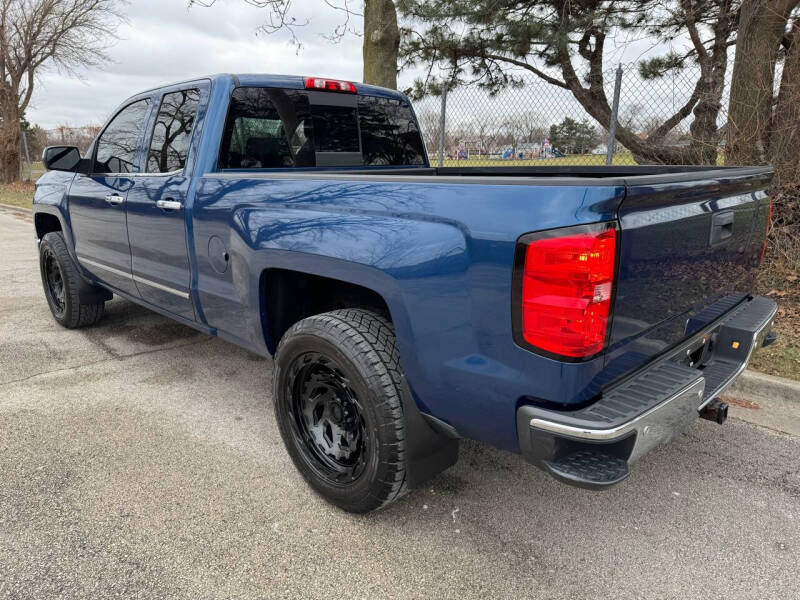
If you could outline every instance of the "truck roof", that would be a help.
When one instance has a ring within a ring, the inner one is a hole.
[[[241,74],[223,73],[193,78],[163,85],[138,92],[136,96],[151,92],[174,87],[183,84],[205,79],[213,82],[232,79],[236,87],[279,87],[293,89],[305,89],[305,76],[322,76],[311,74],[305,75],[266,74],[240,73]],[[407,101],[407,97],[399,91],[358,82],[352,82],[358,94],[384,97]]]

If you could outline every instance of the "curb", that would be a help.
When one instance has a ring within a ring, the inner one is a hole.
[[[3,209],[5,211],[11,212],[26,216],[30,216],[32,212],[31,209],[0,203],[0,209]]]
[[[746,370],[723,394],[745,399],[754,398],[763,398],[775,400],[794,402],[800,402],[800,382],[779,377],[768,375],[750,370]]]

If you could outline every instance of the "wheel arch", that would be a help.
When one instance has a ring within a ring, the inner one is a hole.
[[[34,223],[37,240],[40,240],[48,233],[61,231],[63,234],[64,228],[60,218],[54,214],[43,212],[36,212],[34,215]]]
[[[359,308],[371,310],[383,316],[394,323],[389,305],[382,294],[376,290],[357,283],[303,271],[276,267],[271,267],[262,271],[259,284],[262,328],[266,347],[273,355],[280,340],[286,331],[295,323],[309,316],[343,308]]]

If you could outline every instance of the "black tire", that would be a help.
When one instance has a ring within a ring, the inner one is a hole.
[[[104,301],[89,303],[81,303],[81,290],[89,285],[81,277],[69,253],[61,232],[50,232],[43,237],[39,245],[40,269],[45,295],[53,317],[61,325],[70,329],[93,325],[104,315]],[[99,290],[95,297],[102,298],[103,292]]]
[[[280,341],[275,357],[274,384],[274,408],[281,435],[294,464],[313,489],[330,502],[349,512],[364,513],[386,506],[406,492],[405,424],[402,406],[404,386],[393,327],[389,321],[374,313],[359,309],[344,309],[317,315],[301,320],[289,329]]]

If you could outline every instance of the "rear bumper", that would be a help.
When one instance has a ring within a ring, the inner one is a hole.
[[[533,406],[521,406],[517,412],[517,427],[521,452],[526,459],[564,482],[592,489],[601,489],[618,483],[627,477],[632,463],[646,453],[668,442],[688,428],[706,405],[722,393],[745,369],[754,351],[761,346],[770,332],[777,307],[771,299],[753,296],[678,347],[623,381],[606,390],[596,403],[576,411],[555,411]]]

